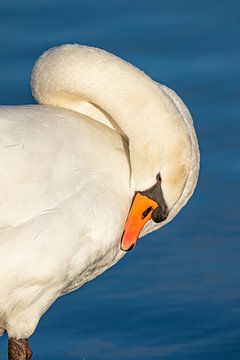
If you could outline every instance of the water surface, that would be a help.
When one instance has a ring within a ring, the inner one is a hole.
[[[33,103],[29,87],[29,76],[33,63],[43,50],[61,43],[76,42],[101,47],[113,52],[138,66],[157,80],[175,89],[189,106],[194,118],[200,142],[202,158],[201,176],[196,193],[187,206],[171,224],[139,241],[138,246],[118,264],[98,278],[81,289],[58,300],[42,319],[31,341],[35,354],[34,359],[69,360],[81,359],[85,355],[88,360],[159,360],[236,360],[240,358],[240,277],[239,210],[240,180],[239,143],[240,117],[239,99],[240,89],[239,72],[240,2],[231,0],[173,1],[161,0],[118,1],[96,0],[83,1],[43,0],[1,0],[0,5],[0,104],[18,104]],[[1,342],[0,359],[6,359],[6,336]]]

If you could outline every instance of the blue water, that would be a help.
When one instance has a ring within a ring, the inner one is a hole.
[[[113,52],[140,67],[155,79],[173,88],[180,94],[191,109],[200,141],[202,160],[201,176],[196,193],[188,205],[174,221],[161,230],[139,241],[138,246],[118,264],[98,278],[81,289],[58,300],[42,319],[31,341],[35,360],[80,359],[85,355],[87,360],[174,360],[231,360],[240,359],[240,246],[239,238],[240,222],[240,161],[239,157],[240,143],[240,2],[232,0],[203,0],[199,1],[175,0],[108,0],[66,0],[0,0],[0,104],[24,104],[33,102],[29,87],[29,77],[32,65],[42,51],[57,44],[77,42],[101,47]],[[0,359],[6,359],[6,336],[0,342]]]

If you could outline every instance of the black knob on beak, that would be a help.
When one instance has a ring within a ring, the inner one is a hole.
[[[155,223],[159,223],[165,220],[166,220],[166,219],[168,215],[167,211],[164,211],[159,207],[155,209],[152,214],[152,219]]]

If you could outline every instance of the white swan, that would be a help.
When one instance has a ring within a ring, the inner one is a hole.
[[[120,259],[136,242],[139,234],[144,235],[169,222],[185,204],[193,192],[197,181],[199,166],[199,150],[191,117],[186,107],[174,91],[155,82],[135,67],[113,55],[99,49],[77,45],[66,45],[49,50],[41,56],[34,67],[31,84],[34,96],[41,105],[19,106],[0,106],[0,268],[0,328],[9,334],[9,359],[21,359],[15,355],[18,350],[23,359],[30,359],[31,355],[27,340],[34,331],[41,316],[59,296],[75,289],[100,274]]]

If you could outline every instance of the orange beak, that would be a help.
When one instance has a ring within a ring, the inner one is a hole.
[[[147,222],[147,221],[151,219],[152,212],[159,206],[155,201],[151,199],[146,196],[139,193],[136,193],[131,206],[125,225],[124,230],[121,241],[121,250],[126,251],[131,250],[135,246],[142,229]]]

